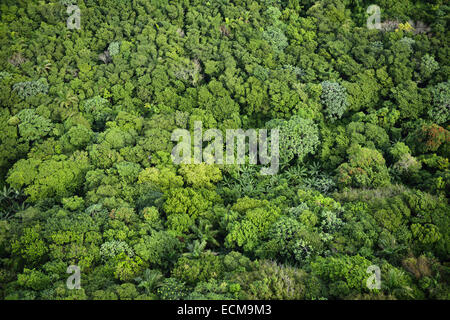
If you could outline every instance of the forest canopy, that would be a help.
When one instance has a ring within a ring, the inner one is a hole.
[[[153,0],[3,0],[0,7],[0,299],[9,300],[248,299],[449,299],[450,218],[449,191],[450,122],[449,3],[443,0],[260,0],[169,1]],[[278,174],[261,175],[261,163],[227,164],[175,164],[171,158],[173,130],[182,129],[194,132],[194,123],[201,120],[204,130],[215,129],[224,134],[229,129],[279,129],[280,159]],[[367,28],[369,5],[376,5],[381,9],[379,28]],[[81,287],[73,289],[67,285],[69,265],[80,269]],[[367,285],[374,266],[382,275],[378,287]]]

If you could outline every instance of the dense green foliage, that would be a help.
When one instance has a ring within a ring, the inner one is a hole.
[[[449,157],[450,152],[449,21],[450,8],[446,1],[378,0],[293,0],[231,1],[85,0],[71,1],[3,0],[0,9],[0,299],[449,299],[450,252]],[[280,170],[275,176],[260,175],[260,165],[174,164],[170,157],[173,129],[194,129],[194,121],[202,121],[204,129],[280,128]],[[377,3],[382,9],[383,30],[368,30],[366,8]],[[67,5],[74,3],[81,9],[81,29],[67,29]],[[66,288],[67,266],[76,264],[81,270],[81,289]],[[372,290],[365,286],[371,264],[381,269],[381,288]]]

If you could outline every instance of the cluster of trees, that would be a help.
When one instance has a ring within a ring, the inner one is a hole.
[[[0,6],[0,188],[0,299],[449,299],[450,207],[449,203],[450,105],[448,6],[445,1],[363,0],[164,1],[152,0],[55,1],[5,0]],[[171,159],[171,132],[177,128],[193,130],[195,121],[202,121],[204,129],[280,128],[280,171],[274,176],[260,176],[260,165],[175,165]],[[383,30],[366,29],[367,5],[377,3],[382,9]],[[366,286],[367,268],[373,264],[381,269],[381,288],[371,290]],[[81,13],[81,29],[68,29],[66,8],[77,3]],[[81,289],[70,290],[66,284],[70,264],[81,268]]]

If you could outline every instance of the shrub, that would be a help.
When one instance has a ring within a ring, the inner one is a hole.
[[[338,181],[341,187],[350,186],[360,188],[373,188],[382,187],[390,184],[390,177],[382,154],[376,150],[365,148],[357,145],[350,148],[348,152],[349,154],[349,162],[340,165],[337,170],[337,175]]]
[[[433,107],[429,110],[428,115],[432,121],[438,124],[444,124],[450,120],[450,81],[446,81],[448,82],[440,83],[431,89],[432,97],[432,101]]]
[[[240,285],[242,290],[241,295],[241,299],[260,300],[296,300],[305,299],[307,295],[311,296],[318,295],[319,286],[307,287],[308,278],[307,274],[302,270],[287,266],[278,265],[276,262],[264,260],[255,263],[252,271],[241,273],[236,275],[236,280]]]
[[[120,42],[116,41],[109,43],[108,50],[109,54],[111,57],[116,55],[119,54],[120,48]]]
[[[342,86],[338,83],[329,81],[325,81],[321,83],[322,87],[322,94],[321,99],[322,103],[325,107],[325,112],[329,119],[333,120],[340,119],[346,110],[348,106],[346,88]]]
[[[280,161],[282,163],[288,163],[296,157],[301,162],[306,155],[314,153],[319,143],[319,134],[317,125],[310,119],[306,119],[296,115],[287,120],[281,120],[277,119],[269,121],[266,125],[267,129],[279,128],[280,132],[279,131]]]
[[[210,279],[220,278],[223,272],[223,267],[222,262],[220,257],[210,252],[206,252],[201,254],[199,258],[195,259],[191,259],[184,256],[179,259],[176,264],[172,272],[172,276],[173,276],[188,284],[192,285],[203,281],[207,281]]]
[[[34,81],[32,81],[20,82],[13,85],[13,91],[16,91],[20,98],[24,99],[28,97],[37,95],[38,94],[42,93],[46,94],[48,91],[49,87],[46,79],[42,78],[41,79]]]
[[[182,299],[186,296],[187,292],[185,285],[183,282],[181,282],[175,278],[168,278],[164,280],[164,281],[161,285],[157,290],[157,292],[159,296],[162,300],[178,300]]]
[[[429,78],[431,77],[433,73],[439,69],[439,63],[435,61],[434,57],[429,55],[430,54],[426,54],[421,58],[420,71],[421,75],[425,78]]]
[[[345,290],[339,290],[339,296],[343,298],[347,290],[346,288],[352,289],[358,292],[362,292],[367,289],[366,284],[366,279],[368,278],[367,269],[372,263],[366,259],[358,255],[354,256],[341,256],[329,257],[318,257],[311,265],[312,273],[318,276],[322,279],[330,283],[335,283],[340,289],[345,288]]]

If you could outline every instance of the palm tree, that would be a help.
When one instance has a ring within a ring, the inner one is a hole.
[[[35,68],[38,73],[38,74],[42,74],[47,75],[50,69],[51,69],[52,63],[47,59],[44,60],[38,64]]]
[[[24,202],[26,199],[26,197],[21,190],[16,190],[12,188],[8,188],[7,189],[5,185],[3,189],[0,193],[0,219],[8,219],[12,217],[16,213],[24,210],[29,206]]]
[[[60,108],[56,111],[60,114],[61,120],[65,120],[69,118],[75,114],[77,113],[76,107],[79,101],[77,96],[70,91],[68,91],[64,93],[58,92],[58,96],[59,97],[55,98],[55,101],[59,107]]]
[[[78,102],[78,97],[71,92],[72,91],[68,91],[64,94],[62,93],[58,93],[58,97],[54,100],[58,103],[58,105],[63,108],[68,108],[71,106],[75,106]]]
[[[188,247],[189,252],[183,254],[183,256],[185,256],[191,258],[198,258],[203,252],[206,246],[206,241],[204,240],[200,241],[198,240],[194,240],[193,243],[188,244],[187,249]]]
[[[217,236],[218,232],[217,230],[213,230],[212,228],[212,224],[208,221],[203,219],[201,219],[197,227],[195,224],[192,228],[193,232],[203,241],[205,242],[205,245],[210,244],[215,246],[219,246],[219,245],[218,241],[214,238]]]
[[[162,274],[159,270],[156,270],[146,269],[143,274],[142,277],[138,277],[134,279],[139,283],[138,287],[143,287],[146,294],[151,294],[157,288],[161,285],[162,281],[164,278]]]

